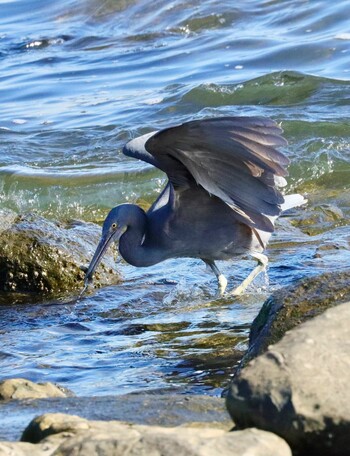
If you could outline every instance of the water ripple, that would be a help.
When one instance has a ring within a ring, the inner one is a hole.
[[[0,295],[0,326],[2,377],[26,376],[32,380],[58,381],[81,394],[112,394],[143,389],[188,386],[188,390],[218,395],[246,346],[250,324],[268,293],[300,278],[350,265],[349,225],[350,215],[350,38],[350,1],[248,0],[239,2],[211,0],[153,0],[62,0],[21,0],[1,3],[0,36],[1,81],[0,144],[0,210],[13,210],[18,213],[34,210],[52,219],[78,218],[101,221],[112,206],[127,201],[148,207],[164,185],[165,177],[158,171],[121,155],[122,145],[134,136],[196,118],[227,115],[266,115],[281,123],[289,143],[284,151],[291,159],[287,191],[307,193],[308,205],[281,217],[269,250],[270,264],[269,274],[258,279],[242,299],[215,298],[216,280],[195,260],[171,260],[147,269],[135,269],[123,263],[118,264],[125,281],[119,286],[97,290],[77,302],[64,298],[44,305],[25,295],[12,296],[12,306],[7,295]],[[243,261],[220,264],[232,288],[250,272],[253,262]]]

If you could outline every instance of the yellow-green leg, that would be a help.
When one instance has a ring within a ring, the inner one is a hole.
[[[268,258],[267,256],[260,253],[256,253],[252,254],[253,259],[254,257],[258,262],[258,264],[243,282],[231,292],[232,295],[237,296],[238,296],[244,293],[247,288],[252,282],[260,273],[265,271],[268,263]]]
[[[218,295],[221,296],[223,295],[226,289],[227,285],[227,281],[226,277],[222,274],[216,265],[214,261],[207,260],[203,260],[210,268],[214,273],[218,281]]]

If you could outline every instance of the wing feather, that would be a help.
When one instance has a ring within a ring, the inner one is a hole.
[[[285,183],[284,177],[288,174],[285,167],[289,164],[288,158],[276,148],[287,144],[285,139],[281,136],[282,130],[273,120],[261,117],[219,117],[188,122],[150,134],[128,143],[123,150],[125,154],[139,158],[153,164],[167,174],[176,192],[194,185],[201,185],[209,194],[217,196],[230,206],[235,213],[237,219],[254,228],[265,231],[273,232],[273,224],[269,217],[278,215],[281,211],[281,205],[285,199],[276,187]]]

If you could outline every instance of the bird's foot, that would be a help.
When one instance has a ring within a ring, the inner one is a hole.
[[[227,281],[226,277],[222,274],[220,274],[217,279],[218,279],[218,291],[217,295],[220,296],[222,296],[224,293],[226,289],[228,281]]]
[[[248,285],[244,285],[244,281],[242,284],[238,286],[233,290],[229,293],[234,296],[239,296],[244,293]]]
[[[258,260],[258,264],[255,268],[244,281],[230,293],[234,296],[239,296],[245,292],[248,287],[257,276],[258,275],[262,272],[266,270],[266,267],[268,263],[268,259],[265,255],[257,253],[253,256]]]

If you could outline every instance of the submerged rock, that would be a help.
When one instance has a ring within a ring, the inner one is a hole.
[[[176,393],[164,392],[132,393],[124,395],[108,396],[51,398],[41,399],[0,401],[0,440],[18,440],[23,430],[36,416],[46,414],[68,413],[72,415],[78,415],[88,420],[103,421],[115,420],[143,425],[164,426],[169,427],[186,426],[200,428],[214,428],[229,431],[234,426],[225,406],[225,401],[221,398],[202,395],[194,395],[180,394],[176,388]]]
[[[0,227],[0,292],[27,292],[56,294],[81,289],[83,285],[84,274],[82,267],[87,266],[91,259],[101,234],[101,228],[96,224],[77,221],[66,223],[48,220],[36,214],[31,213],[15,217],[8,213]],[[104,257],[95,277],[95,287],[119,281],[111,248]]]
[[[286,442],[276,435],[255,429],[248,429],[244,431],[232,432],[207,427],[202,429],[181,427],[171,428],[155,426],[133,425],[116,421],[89,421],[74,415],[58,414],[47,414],[39,417],[32,421],[23,433],[22,441],[32,442],[31,449],[28,442],[23,448],[24,443],[0,443],[0,452],[11,448],[13,453],[8,452],[3,454],[22,454],[15,451],[27,451],[34,450],[29,454],[46,455],[54,454],[83,456],[91,454],[101,454],[119,456],[127,455],[132,456],[144,455],[209,456],[216,454],[231,456],[246,454],[253,456],[291,456],[291,452]]]
[[[8,379],[0,382],[0,400],[23,399],[34,398],[65,397],[71,396],[74,394],[69,390],[49,382],[45,383],[37,383],[21,378],[16,378],[12,379]]]
[[[233,380],[227,396],[227,407],[235,423],[241,428],[255,426],[261,429],[275,433],[284,438],[298,454],[330,456],[342,456],[348,453],[350,445],[350,391],[349,387],[350,367],[350,301],[336,307],[288,332],[280,342],[268,348],[267,352],[250,362]]]

